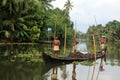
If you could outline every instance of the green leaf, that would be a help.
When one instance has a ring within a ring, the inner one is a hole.
[[[6,39],[7,38],[11,37],[10,36],[10,32],[6,31],[5,32]]]

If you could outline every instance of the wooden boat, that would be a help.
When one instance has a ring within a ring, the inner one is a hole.
[[[76,54],[77,58],[72,58],[74,57],[70,56],[74,54],[72,52],[69,56],[65,57],[61,57],[55,58],[50,56],[45,53],[42,53],[42,57],[45,62],[48,63],[59,63],[63,62],[66,63],[70,63],[74,61],[79,61],[79,62],[87,60],[94,60],[94,54],[92,53],[82,54],[84,53],[78,52]],[[105,57],[106,53],[106,49],[105,49],[103,50],[102,50],[96,53],[96,59]]]

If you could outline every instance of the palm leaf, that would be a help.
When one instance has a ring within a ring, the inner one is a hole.
[[[5,6],[7,2],[7,0],[2,0],[4,1],[0,1],[1,4],[2,2],[2,6]]]
[[[10,32],[6,31],[4,31],[5,33],[6,38],[9,38],[10,36]]]
[[[11,21],[10,20],[6,20],[4,21],[3,22],[3,26],[10,26],[11,25]]]

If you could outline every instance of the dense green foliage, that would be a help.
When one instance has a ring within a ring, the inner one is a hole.
[[[88,32],[87,30],[87,35],[90,41],[91,39],[92,41],[92,36],[94,33],[96,40],[100,40],[98,39],[102,36],[105,36],[107,40],[107,42],[112,43],[116,42],[119,43],[120,41],[120,22],[115,20],[113,21],[108,22],[105,26],[103,26],[100,24],[95,26],[95,25],[89,27]]]
[[[49,37],[49,40],[52,40],[56,34],[61,40],[64,40],[65,26],[66,24],[67,28],[67,36],[68,40],[74,35],[70,32],[74,32],[72,25],[72,23],[69,16],[69,11],[71,8],[71,4],[69,0],[66,3],[64,7],[66,8],[62,10],[58,8],[53,9],[55,8],[49,3],[55,0],[3,0],[1,1],[0,2],[0,38],[1,40],[5,40],[11,42],[37,42],[41,40],[48,40]],[[51,30],[49,31],[48,32],[48,27]]]

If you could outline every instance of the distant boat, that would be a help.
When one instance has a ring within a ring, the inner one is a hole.
[[[91,53],[84,54],[80,52],[76,52],[76,54],[77,58],[73,58],[72,55],[75,53],[71,53],[69,56],[65,57],[61,57],[55,58],[50,56],[45,53],[42,53],[42,57],[46,64],[47,63],[62,63],[62,62],[66,63],[70,63],[74,61],[80,61],[78,62],[89,60],[94,60],[94,55],[95,54]],[[96,52],[96,59],[102,58],[105,57],[106,53],[106,49],[105,49],[103,50],[102,50],[98,52]]]

